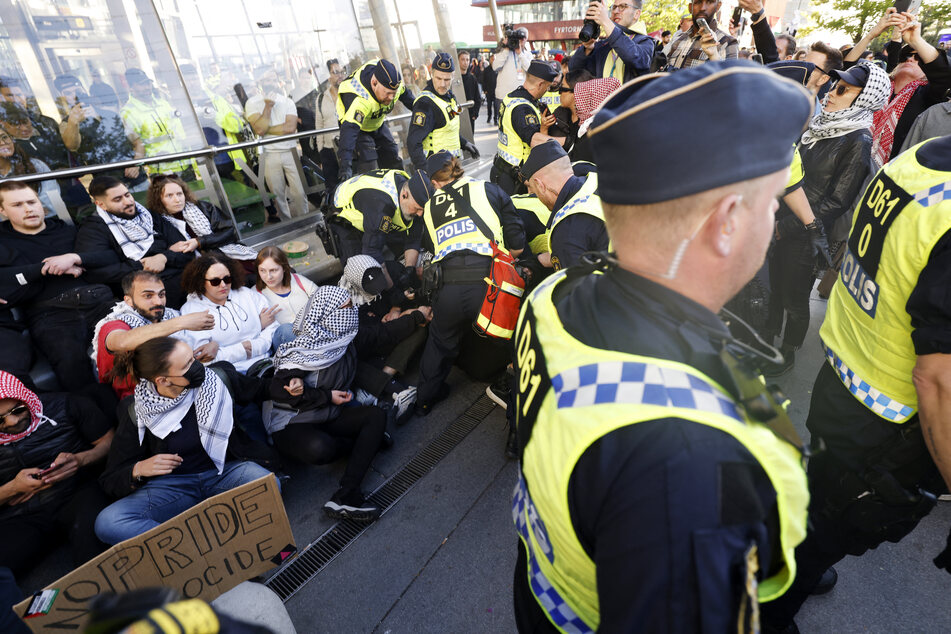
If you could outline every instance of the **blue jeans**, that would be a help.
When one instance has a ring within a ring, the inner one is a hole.
[[[133,493],[115,502],[99,513],[95,523],[95,533],[104,543],[112,545],[137,536],[157,526],[209,498],[270,474],[268,470],[252,462],[231,462],[226,464],[221,476],[214,469],[199,473],[177,475],[173,473],[154,478]]]
[[[292,341],[296,338],[295,334],[293,332],[293,323],[286,323],[278,326],[272,336],[272,353],[275,353],[280,345],[287,342]]]

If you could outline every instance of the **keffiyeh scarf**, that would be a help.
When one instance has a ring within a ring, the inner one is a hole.
[[[579,119],[579,127],[578,136],[584,136],[597,110],[612,93],[620,87],[620,82],[614,77],[608,78],[598,78],[576,84],[574,90],[576,109]]]
[[[278,369],[300,369],[308,371],[321,370],[332,365],[342,357],[357,334],[358,326],[358,310],[355,306],[339,308],[352,297],[347,291],[340,287],[326,286],[318,288],[298,315],[293,327],[295,339],[280,346],[275,355],[275,364]]]
[[[891,92],[891,84],[888,75],[876,65],[865,62],[858,62],[870,70],[867,83],[850,107],[834,112],[825,112],[824,107],[829,101],[828,93],[822,102],[823,110],[813,118],[808,128],[802,135],[802,144],[809,147],[820,140],[843,136],[853,131],[870,128],[873,123],[874,113],[884,106]]]
[[[107,226],[127,258],[138,261],[148,252],[154,241],[154,227],[152,215],[144,206],[135,202],[136,214],[133,218],[125,218],[109,213],[97,205],[97,213]]]
[[[872,133],[873,139],[872,156],[878,166],[882,166],[888,161],[891,154],[894,142],[894,135],[897,124],[911,98],[919,87],[927,84],[927,80],[915,80],[907,85],[881,110],[875,113]]]
[[[94,366],[97,362],[98,356],[98,346],[100,331],[107,323],[114,321],[122,321],[128,325],[133,329],[139,327],[148,325],[152,323],[124,301],[119,301],[108,314],[95,325],[92,343],[92,351],[91,356]],[[161,322],[180,316],[180,311],[166,306]]]
[[[55,421],[43,415],[43,407],[42,403],[36,394],[25,387],[23,383],[13,375],[6,372],[0,371],[0,399],[14,399],[23,403],[29,408],[31,416],[31,423],[23,432],[16,434],[10,434],[0,433],[0,446],[15,442],[32,434],[40,424],[47,422],[56,426]]]
[[[182,213],[184,219],[187,224],[197,236],[205,236],[213,233],[212,228],[206,216],[198,206],[190,202],[186,202],[185,206]],[[253,249],[244,245],[238,244],[228,244],[218,247],[224,254],[234,259],[241,260],[252,260],[256,258],[257,252]]]
[[[382,269],[382,265],[369,255],[361,254],[349,258],[345,267],[341,278],[338,285],[349,293],[354,305],[358,307],[371,302],[379,295],[372,295],[363,290],[362,283],[364,274],[367,269],[375,267]]]
[[[185,389],[178,397],[171,399],[160,395],[152,382],[143,379],[137,384],[134,394],[139,443],[143,442],[146,428],[158,438],[163,439],[172,433],[181,429],[181,421],[194,405],[201,444],[221,475],[224,467],[228,443],[234,424],[233,418],[232,399],[225,386],[213,371],[206,370],[205,379],[197,389]]]

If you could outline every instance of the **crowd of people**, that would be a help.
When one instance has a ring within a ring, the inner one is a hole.
[[[137,536],[208,497],[274,472],[285,487],[285,461],[322,465],[348,457],[339,486],[323,508],[330,517],[372,522],[381,512],[360,488],[376,454],[393,444],[398,425],[429,415],[449,393],[447,378],[454,362],[482,381],[511,422],[506,453],[521,461],[512,512],[521,543],[515,579],[516,618],[522,630],[725,629],[761,619],[776,631],[796,631],[792,619],[806,596],[832,586],[837,559],[907,533],[935,502],[924,494],[948,483],[945,431],[925,441],[921,429],[936,430],[944,366],[928,358],[947,351],[943,218],[893,221],[908,204],[948,206],[949,56],[924,40],[916,16],[889,8],[862,40],[844,52],[819,42],[802,51],[790,35],[773,36],[761,0],[740,0],[750,18],[720,28],[717,2],[696,0],[674,34],[645,35],[639,0],[590,3],[584,16],[604,31],[557,60],[533,55],[524,35],[515,30],[488,61],[434,51],[431,64],[401,73],[390,59],[370,60],[347,75],[330,59],[328,92],[317,95],[307,70],[293,98],[270,66],[255,73],[260,91],[237,108],[204,86],[192,66],[181,74],[225,139],[280,137],[298,129],[305,96],[316,128],[340,126],[336,144],[304,147],[327,175],[328,245],[344,267],[337,285],[319,285],[294,271],[284,251],[243,245],[228,214],[191,192],[196,166],[186,159],[96,175],[84,188],[77,180],[33,186],[0,179],[0,344],[7,350],[0,374],[0,564],[20,576],[65,533],[77,566],[110,545]],[[177,152],[186,133],[146,72],[127,71],[130,98],[123,108],[106,84],[88,90],[71,74],[55,82],[67,109],[61,123],[39,119],[13,83],[0,85],[0,168],[16,174]],[[809,298],[819,274],[831,304],[822,333],[829,363],[817,378],[809,425],[819,460],[802,470],[803,449],[777,397],[757,379],[789,372],[809,327]],[[482,100],[500,132],[488,183],[466,175],[462,153],[480,154],[458,125],[462,111],[450,85],[458,68],[473,125]],[[308,199],[288,141],[263,147],[260,160],[280,215],[305,213]],[[730,332],[715,315],[756,274],[768,278],[770,309],[759,334]],[[630,155],[631,144],[660,148],[674,124],[707,120],[694,144],[706,163],[685,183],[675,156]],[[850,507],[838,493],[850,476],[846,495],[877,503],[876,527],[841,528]],[[385,120],[399,100],[411,111],[405,162]],[[50,194],[92,205],[75,225],[51,213]],[[734,35],[748,24],[762,65],[746,61]],[[879,465],[899,421],[911,448]],[[854,232],[867,209],[887,233]],[[890,230],[922,245],[906,261]],[[868,44],[892,29],[882,60],[868,55]],[[834,428],[842,410],[856,419],[846,440]],[[46,358],[55,378],[39,378],[34,359]],[[644,479],[668,479],[665,490],[644,492]],[[670,530],[643,520],[658,513],[672,517]],[[630,570],[644,570],[641,590],[631,591]],[[888,355],[897,374],[867,361]],[[523,298],[520,316],[503,298]],[[629,548],[631,533],[652,547]],[[896,512],[895,490],[909,494]]]

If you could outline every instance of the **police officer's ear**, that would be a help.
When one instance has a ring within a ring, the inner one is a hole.
[[[736,242],[736,231],[743,219],[742,215],[743,195],[733,193],[725,196],[716,203],[712,211],[698,231],[701,236],[709,236],[709,243],[719,257],[728,257],[737,247]]]

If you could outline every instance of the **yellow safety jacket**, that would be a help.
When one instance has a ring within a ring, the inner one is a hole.
[[[434,247],[434,262],[438,262],[452,253],[467,250],[480,255],[492,256],[493,252],[489,242],[494,241],[500,248],[504,248],[501,222],[489,201],[485,191],[485,183],[465,176],[437,191],[425,206],[423,218],[426,229]],[[490,230],[492,235],[485,235],[466,210],[460,208],[445,191],[450,187],[458,197],[467,198],[482,224]]]
[[[206,90],[206,94],[212,102],[215,112],[214,117],[217,125],[221,127],[224,132],[229,144],[236,144],[241,142],[238,135],[244,128],[245,124],[242,118],[224,98],[211,92]],[[228,153],[237,166],[237,161],[239,158],[247,163],[247,158],[243,150],[233,150]]]
[[[533,194],[520,194],[511,196],[512,204],[516,209],[526,211],[532,213],[537,219],[541,225],[547,228],[548,223],[551,216],[551,211]],[[548,232],[546,231],[536,236],[529,241],[528,245],[532,253],[536,255],[550,251]]]
[[[820,331],[827,359],[850,392],[876,415],[896,423],[905,423],[918,409],[917,393],[912,382],[912,372],[917,360],[911,336],[912,327],[906,304],[936,244],[951,228],[951,172],[931,169],[919,164],[916,154],[919,144],[884,166],[871,182],[856,210],[839,277],[829,298],[826,316]]]
[[[417,98],[416,102],[426,99],[432,102],[436,109],[442,112],[445,116],[446,124],[441,127],[436,128],[423,140],[422,145],[424,151],[427,156],[442,150],[447,150],[457,157],[462,158],[459,132],[460,128],[460,110],[453,95],[448,99],[428,90],[423,90]],[[414,113],[414,117],[418,116],[424,113]]]
[[[586,213],[598,219],[603,223],[604,219],[600,198],[597,193],[598,176],[596,172],[590,172],[585,178],[585,182],[579,190],[567,201],[563,207],[550,216],[547,232],[547,238],[549,245],[556,226],[567,217],[579,213]],[[552,264],[556,271],[561,269],[559,254],[552,252]]]
[[[369,89],[361,83],[360,78],[363,71],[369,66],[375,66],[380,60],[371,60],[352,73],[339,85],[336,106],[336,112],[339,123],[349,122],[358,125],[363,132],[372,132],[378,130],[384,122],[384,117],[394,109],[396,103],[405,90],[405,86],[401,81],[392,101],[387,105],[380,103]],[[345,108],[342,98],[346,94],[353,94],[357,96],[351,103],[349,108]]]
[[[773,600],[786,590],[795,576],[794,548],[805,538],[809,490],[799,450],[773,433],[767,426],[746,419],[730,395],[710,378],[690,366],[667,360],[588,347],[567,333],[554,306],[552,294],[567,275],[563,272],[548,277],[531,295],[522,309],[515,335],[516,365],[516,417],[518,428],[531,424],[531,434],[523,453],[520,476],[513,497],[513,519],[528,556],[528,582],[538,602],[554,625],[564,632],[596,632],[600,622],[596,566],[579,541],[571,519],[568,501],[569,481],[577,461],[594,442],[617,429],[642,422],[674,417],[713,427],[734,437],[750,452],[764,470],[776,493],[783,569],[758,584],[759,601]]]
[[[503,98],[500,108],[500,116],[499,139],[496,153],[507,163],[518,168],[528,157],[532,147],[523,141],[516,132],[512,124],[512,113],[519,105],[529,105],[533,112],[528,117],[534,116],[538,123],[541,119],[541,114],[537,104],[527,99],[519,97],[512,97],[510,95]]]
[[[804,180],[804,169],[802,164],[801,157],[797,146],[794,150],[793,159],[790,168],[790,174],[785,189],[787,193],[793,188]]]
[[[560,93],[557,91],[548,91],[539,99],[539,103],[544,106],[546,106],[551,113],[560,106]]]
[[[385,233],[401,231],[408,233],[413,224],[411,219],[407,224],[400,210],[399,199],[399,193],[396,182],[397,175],[409,179],[408,173],[398,170],[374,170],[365,174],[356,176],[340,184],[334,192],[333,206],[340,210],[338,217],[346,221],[360,232],[364,232],[364,223],[363,210],[356,208],[353,203],[354,196],[360,191],[369,189],[382,192],[388,196],[394,207],[393,213],[389,216],[384,216],[379,230]]]
[[[186,151],[185,130],[181,120],[181,113],[165,100],[155,96],[150,104],[131,96],[121,111],[120,115],[127,129],[132,130],[143,142],[146,156],[150,157]],[[149,173],[157,173],[182,172],[195,165],[193,160],[180,160],[146,166]]]

